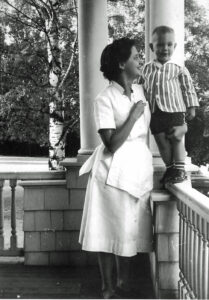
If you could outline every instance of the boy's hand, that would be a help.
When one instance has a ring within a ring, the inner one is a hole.
[[[170,129],[166,136],[167,136],[168,139],[174,140],[178,140],[178,141],[182,140],[183,137],[186,133],[188,129],[186,122],[185,124],[184,124],[180,126],[175,126]]]
[[[189,107],[187,110],[186,114],[186,118],[188,121],[192,120],[195,116],[195,107]]]

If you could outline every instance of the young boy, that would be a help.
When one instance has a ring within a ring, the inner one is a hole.
[[[155,59],[144,66],[141,79],[144,86],[146,97],[149,102],[152,114],[150,127],[156,141],[163,160],[166,165],[166,171],[161,181],[164,183],[170,182],[175,183],[185,181],[186,175],[184,166],[185,162],[185,150],[183,138],[187,130],[186,120],[192,120],[195,116],[195,107],[199,105],[198,101],[189,71],[186,68],[171,60],[174,51],[176,47],[174,30],[166,26],[161,26],[154,29],[152,36],[152,42],[149,46],[155,55]]]

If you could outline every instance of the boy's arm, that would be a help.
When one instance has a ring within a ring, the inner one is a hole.
[[[187,68],[185,67],[184,67],[181,72],[179,76],[179,80],[180,82],[183,99],[187,108],[200,106],[199,105],[199,102],[194,88],[191,76]]]

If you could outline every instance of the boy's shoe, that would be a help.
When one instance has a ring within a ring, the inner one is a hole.
[[[174,167],[170,167],[168,168],[167,168],[163,176],[160,180],[160,183],[164,184],[168,182],[167,181],[171,178],[169,177],[173,177],[173,171]]]
[[[173,171],[171,175],[168,179],[168,180],[165,181],[165,183],[180,183],[186,180],[187,178],[186,171],[183,169],[181,169],[173,168]]]

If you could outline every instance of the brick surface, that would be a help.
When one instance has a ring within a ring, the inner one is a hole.
[[[25,186],[24,193],[24,210],[43,210],[44,208],[44,189],[42,188],[26,188]]]
[[[87,185],[88,178],[88,174],[85,174],[81,176],[79,176],[79,172],[80,166],[76,167],[74,167],[67,170],[66,179],[67,183],[67,187],[70,189],[71,188],[77,189],[78,188],[83,188],[85,189]]]
[[[41,232],[41,251],[54,251],[55,249],[55,233],[53,232]]]
[[[178,262],[172,262],[174,263],[168,262],[159,262],[158,265],[159,284],[159,288],[162,289],[169,289],[176,290],[178,289],[179,273],[179,266]]]
[[[82,211],[72,210],[74,211],[64,211],[64,229],[67,230],[79,230],[80,228],[81,223]]]
[[[63,215],[63,211],[51,211],[51,229],[54,230],[63,230],[64,219]]]
[[[38,232],[25,232],[24,239],[24,249],[26,252],[29,251],[40,251],[40,244],[41,246],[40,237],[40,233]]]
[[[50,265],[62,265],[79,266],[86,266],[87,264],[87,256],[86,252],[82,251],[76,251],[72,252],[50,252]]]
[[[57,186],[52,187],[48,188],[45,189],[45,209],[54,210],[60,210],[69,209],[69,202],[68,191],[66,188]]]
[[[50,230],[51,226],[50,215],[50,211],[37,211],[39,212],[35,212],[35,227],[36,231],[45,231]]]
[[[158,234],[156,235],[157,247],[157,260],[159,261],[163,261],[178,262],[179,260],[179,234],[177,233],[173,233],[171,234]]]
[[[176,206],[176,202],[174,201],[167,201],[169,202],[165,202],[155,203],[155,209],[156,213],[155,218],[155,232],[160,233],[178,233],[179,231],[179,219],[178,212]]]
[[[59,251],[79,250],[81,249],[81,247],[79,243],[78,244],[79,231],[67,232],[67,231],[65,232],[56,232],[56,250]]]
[[[49,254],[45,252],[28,252],[26,253],[25,254],[25,265],[48,265],[49,263]]]
[[[35,212],[26,211],[24,212],[23,221],[23,230],[26,231],[35,231]]]
[[[70,189],[69,192],[70,205],[70,209],[80,209],[82,210],[83,208],[85,196],[86,189]]]

